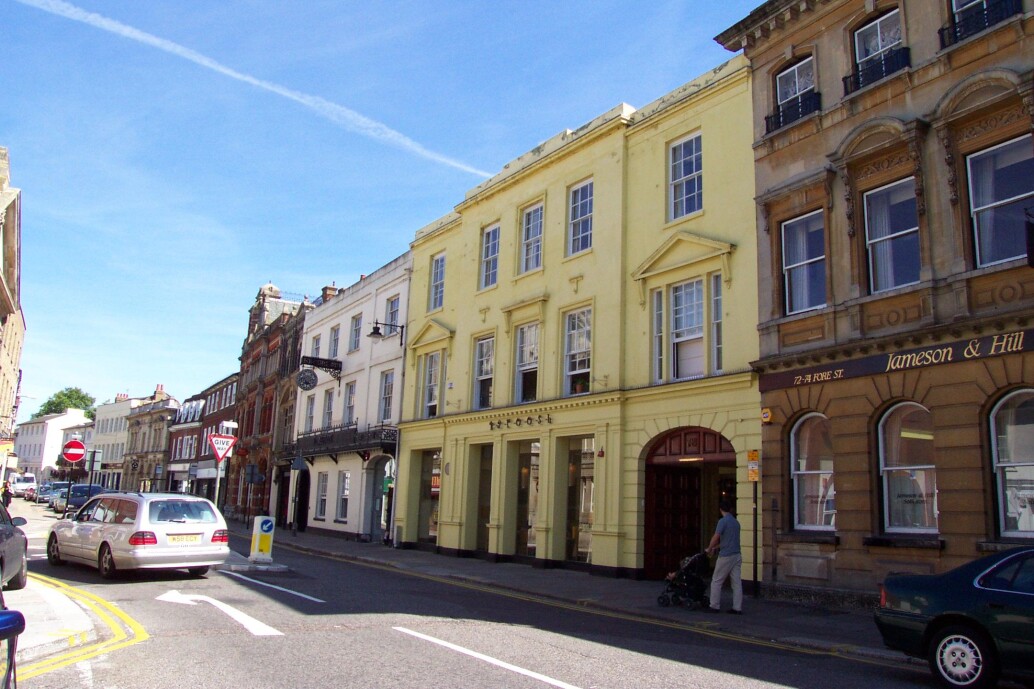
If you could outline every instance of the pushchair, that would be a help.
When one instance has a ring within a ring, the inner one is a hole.
[[[685,604],[694,607],[706,605],[709,598],[709,582],[707,576],[710,569],[710,563],[706,552],[701,552],[681,560],[679,569],[668,577],[664,591],[658,597],[658,604],[663,607]]]

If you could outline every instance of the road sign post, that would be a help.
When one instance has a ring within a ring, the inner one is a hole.
[[[221,465],[223,460],[232,456],[232,449],[238,440],[235,436],[222,434],[209,434],[208,439],[216,458],[216,476],[215,489],[213,499],[214,504],[219,505],[219,494]]]

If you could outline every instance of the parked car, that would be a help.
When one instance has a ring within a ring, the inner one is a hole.
[[[37,491],[37,486],[29,486],[25,491],[23,495],[24,500],[29,501],[34,501],[36,497]]]
[[[49,508],[56,512],[65,512],[65,507],[67,503],[69,488],[64,488],[51,492],[49,500]]]
[[[1030,682],[1034,679],[1034,547],[1018,547],[986,556],[939,575],[888,574],[881,588],[880,605],[875,614],[875,622],[887,646],[915,657],[926,658],[933,673],[943,686],[955,689],[993,686],[1000,675]]]
[[[27,583],[27,537],[20,527],[27,525],[27,520],[22,517],[12,517],[6,508],[0,503],[0,584],[12,590],[23,589]]]
[[[175,493],[130,493],[106,493],[93,497],[71,518],[59,520],[51,526],[47,541],[47,558],[53,566],[73,561],[96,567],[104,578],[114,578],[119,570],[144,569],[187,569],[192,576],[202,576],[214,565],[223,564],[229,555],[228,532],[224,518],[212,502],[202,497]]]
[[[108,492],[106,488],[98,484],[73,484],[69,490],[70,492],[67,501],[67,511],[77,510],[83,506],[90,497],[104,492]]]
[[[24,492],[28,487],[36,485],[36,479],[34,474],[25,474],[12,477],[10,482],[14,496],[24,496]]]
[[[37,495],[36,504],[45,503],[49,506],[50,500],[54,493],[71,485],[70,482],[62,481],[45,484],[44,488],[38,490]]]

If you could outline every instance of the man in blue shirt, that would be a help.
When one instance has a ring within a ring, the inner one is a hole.
[[[703,610],[707,612],[720,612],[721,591],[726,578],[730,580],[733,596],[732,608],[728,612],[732,614],[742,614],[742,605],[743,595],[741,578],[742,558],[740,547],[740,526],[733,512],[732,502],[724,497],[718,505],[722,516],[718,523],[714,534],[706,551],[710,556],[716,549],[719,555],[715,567],[711,584],[710,607]]]

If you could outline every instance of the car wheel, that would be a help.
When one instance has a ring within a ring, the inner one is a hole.
[[[102,578],[109,580],[115,578],[117,572],[115,563],[110,548],[108,544],[103,544],[98,555],[98,570]]]
[[[191,576],[195,577],[199,577],[203,576],[208,573],[210,568],[207,566],[202,566],[200,567],[196,567],[188,568],[188,572]]]
[[[998,668],[993,646],[984,633],[974,628],[962,625],[951,625],[939,631],[934,638],[929,651],[929,664],[932,672],[942,685],[954,689],[962,688],[975,689],[993,686],[997,682]]]
[[[23,554],[18,572],[15,575],[8,583],[7,588],[10,590],[19,590],[24,589],[27,584],[27,557]]]
[[[47,557],[49,564],[56,566],[64,564],[64,562],[60,555],[60,549],[57,537],[52,534],[48,540],[47,551]]]

